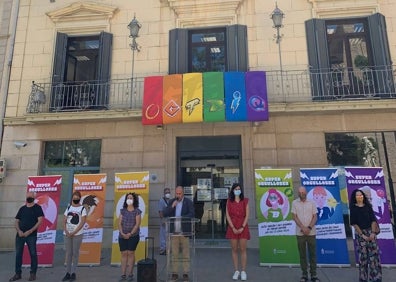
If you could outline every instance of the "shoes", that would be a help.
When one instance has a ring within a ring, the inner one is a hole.
[[[62,280],[63,281],[69,281],[71,276],[70,277],[70,273],[66,273],[66,274]]]
[[[70,277],[70,281],[72,281],[76,280],[76,274],[74,273],[72,273]]]
[[[28,281],[35,281],[36,279],[36,274],[34,273],[30,273],[30,275]]]
[[[159,253],[159,255],[166,255],[166,250],[161,250]]]
[[[132,274],[130,274],[127,279],[127,281],[133,281],[134,279],[134,275]]]
[[[171,277],[170,281],[173,282],[179,281],[178,280],[178,274],[173,273],[171,276]]]
[[[183,274],[183,281],[189,281],[189,277],[188,274]]]
[[[123,281],[127,281],[126,275],[122,275],[119,280],[120,282]]]
[[[304,276],[303,275],[300,279],[300,282],[307,282],[308,280],[308,278]]]
[[[238,270],[236,271],[235,272],[232,278],[234,280],[238,280],[240,272]]]
[[[9,281],[16,281],[21,279],[21,277],[22,279],[21,274],[15,274],[14,276],[9,279]]]
[[[247,279],[247,275],[245,271],[242,271],[241,274],[241,279],[242,281],[246,281]]]
[[[320,282],[320,280],[316,277],[312,277],[311,280],[311,282]]]

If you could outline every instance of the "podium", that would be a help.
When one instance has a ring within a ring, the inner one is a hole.
[[[166,282],[187,281],[198,281],[194,269],[196,268],[194,264],[195,260],[195,226],[200,219],[183,217],[170,217],[166,219],[167,249],[166,278]]]

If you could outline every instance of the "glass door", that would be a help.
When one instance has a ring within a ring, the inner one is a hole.
[[[226,224],[226,203],[228,196],[228,192],[233,183],[240,182],[239,160],[212,160],[204,165],[205,160],[198,161],[187,161],[182,163],[190,165],[183,167],[183,185],[185,188],[185,196],[189,197],[194,203],[195,213],[195,217],[200,220],[196,227],[196,239],[225,239]]]

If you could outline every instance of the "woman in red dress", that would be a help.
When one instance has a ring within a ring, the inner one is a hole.
[[[239,183],[234,183],[229,194],[229,198],[227,201],[226,216],[228,224],[226,234],[226,238],[230,240],[232,251],[232,257],[235,271],[233,276],[233,280],[238,280],[239,276],[243,282],[247,280],[246,268],[247,260],[247,251],[246,253],[247,242],[250,238],[250,234],[248,226],[249,211],[248,198],[244,198],[243,192]],[[238,257],[238,251],[239,249],[241,260],[241,272],[239,272]]]

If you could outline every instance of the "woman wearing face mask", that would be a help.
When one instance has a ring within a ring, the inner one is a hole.
[[[138,196],[134,193],[128,193],[125,197],[123,207],[120,211],[119,222],[118,220],[119,238],[119,244],[121,255],[121,267],[122,275],[120,281],[132,281],[134,276],[133,273],[133,269],[135,262],[135,251],[139,242],[140,237],[139,235],[141,220],[141,210],[137,207],[139,207],[139,203]]]
[[[64,214],[64,237],[66,256],[66,274],[62,280],[63,281],[72,281],[76,280],[76,268],[78,264],[79,252],[83,237],[83,227],[85,223],[86,219],[87,213],[86,209],[82,206],[80,202],[81,198],[81,194],[79,191],[75,191],[72,195],[72,199],[71,203],[66,210]]]
[[[247,251],[246,253],[247,242],[250,238],[250,234],[248,226],[249,211],[248,198],[245,198],[240,184],[234,183],[231,188],[227,202],[226,209],[226,216],[228,224],[226,234],[226,238],[230,240],[232,251],[232,257],[234,268],[233,280],[238,280],[239,276],[242,281],[246,281],[247,279],[246,269],[247,259]],[[241,267],[239,269],[238,261],[238,249],[240,253]],[[238,270],[241,269],[241,272]]]

